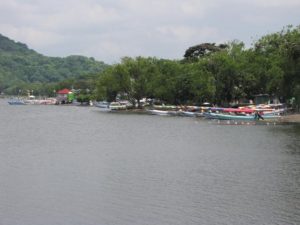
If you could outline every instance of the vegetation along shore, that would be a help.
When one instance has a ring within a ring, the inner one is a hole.
[[[184,58],[177,60],[160,59],[153,57],[138,57],[134,58],[124,57],[121,62],[113,65],[108,65],[103,62],[99,62],[94,59],[81,56],[72,56],[64,58],[52,57],[46,57],[30,49],[24,44],[15,42],[4,36],[0,35],[0,93],[8,95],[15,95],[22,96],[28,93],[41,96],[54,97],[57,91],[64,88],[74,90],[77,100],[81,102],[98,101],[106,101],[111,102],[121,100],[128,100],[133,107],[142,108],[141,99],[152,99],[165,104],[180,105],[200,105],[208,101],[214,105],[227,107],[237,104],[244,104],[253,102],[256,96],[263,94],[270,96],[271,101],[283,102],[295,111],[299,113],[300,99],[300,27],[287,26],[278,32],[265,35],[253,43],[252,47],[246,48],[243,42],[235,40],[230,42],[221,44],[209,43],[203,43],[188,48],[183,54]],[[285,117],[288,122],[299,121],[299,115]]]

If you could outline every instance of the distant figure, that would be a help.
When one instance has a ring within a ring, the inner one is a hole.
[[[264,120],[264,119],[260,114],[258,111],[255,113],[255,119],[259,120],[260,119]]]

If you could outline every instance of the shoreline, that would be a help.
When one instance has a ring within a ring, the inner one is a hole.
[[[285,123],[296,124],[300,124],[300,113],[293,113],[295,114],[290,114],[282,116],[279,121]]]
[[[284,115],[279,119],[276,121],[277,123],[286,124],[300,124],[300,113],[294,113],[292,114]],[[122,113],[127,114],[125,113],[134,114],[147,114],[147,111],[144,109],[129,109],[125,110],[115,111],[112,113]]]

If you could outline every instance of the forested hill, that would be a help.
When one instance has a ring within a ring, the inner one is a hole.
[[[16,42],[0,34],[0,93],[6,89],[21,83],[41,83],[58,82],[70,78],[74,78],[85,75],[98,73],[104,70],[107,66],[105,63],[97,61],[92,58],[81,56],[69,56],[64,58],[56,57],[48,57],[38,53],[35,51],[28,48],[26,44]]]

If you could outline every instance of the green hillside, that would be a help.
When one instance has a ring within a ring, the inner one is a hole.
[[[56,57],[48,57],[38,53],[28,48],[26,44],[16,42],[0,34],[0,93],[12,93],[21,86],[32,84],[56,83],[68,79],[83,77],[87,75],[99,73],[104,70],[107,66],[105,63],[97,61],[92,58],[81,56],[69,56],[64,58]]]

